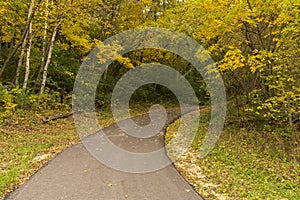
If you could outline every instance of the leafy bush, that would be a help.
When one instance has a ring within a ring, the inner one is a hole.
[[[22,90],[18,87],[3,86],[0,82],[0,103],[3,104],[3,108],[4,108],[6,112],[10,113],[11,112],[16,108],[18,104],[16,104],[16,97],[22,93]]]
[[[66,108],[70,108],[71,104],[71,102],[64,102],[64,104],[61,103],[60,94],[59,92],[50,90],[47,87],[45,91],[42,95],[33,93],[29,91],[25,92],[17,86],[9,85],[4,85],[0,82],[0,109],[3,109],[6,113],[10,113],[14,111],[14,110],[18,108],[25,109],[29,109],[29,108],[41,110],[39,109],[55,109],[59,108],[63,106]]]

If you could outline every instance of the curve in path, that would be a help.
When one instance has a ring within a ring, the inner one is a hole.
[[[198,200],[203,199],[185,180],[178,172],[172,164],[163,169],[154,172],[143,174],[134,174],[122,172],[109,168],[92,157],[85,148],[81,142],[67,149],[57,156],[38,171],[26,182],[16,190],[8,195],[5,199],[8,200],[58,200],[62,199],[79,200]],[[149,147],[148,150],[155,147],[164,145],[163,133],[151,138],[148,142],[140,143],[138,139],[129,137],[124,138],[121,130],[115,124],[103,129],[103,130],[114,143],[118,143],[118,146],[129,149],[133,147],[138,150],[141,147],[145,148],[145,144]],[[167,112],[167,123],[162,131],[164,132],[167,126],[181,116],[178,109],[172,109]],[[143,115],[132,118],[138,123],[140,122],[147,123],[149,119],[148,115]]]

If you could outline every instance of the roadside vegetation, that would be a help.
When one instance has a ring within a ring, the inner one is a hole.
[[[65,119],[57,120],[47,123],[42,122],[42,117],[40,113],[35,111],[29,111],[19,110],[2,119],[2,122],[0,127],[1,151],[0,158],[1,162],[0,169],[0,197],[11,191],[25,181],[37,170],[45,164],[45,163],[67,147],[79,141],[74,125],[71,119]],[[46,111],[46,114],[52,115],[54,111]]]
[[[291,200],[300,198],[300,167],[299,163],[300,155],[300,149],[298,144],[294,144],[286,137],[279,136],[279,132],[283,132],[282,128],[271,131],[263,126],[259,127],[251,122],[247,126],[239,124],[226,123],[224,130],[212,152],[203,158],[199,158],[201,150],[201,145],[206,135],[210,117],[209,109],[201,113],[201,118],[198,131],[192,145],[186,153],[179,158],[174,160],[175,166],[196,190],[207,199],[268,199]],[[172,138],[176,136],[177,129],[180,123],[178,119],[175,123],[168,127],[166,135],[166,142],[169,142]]]

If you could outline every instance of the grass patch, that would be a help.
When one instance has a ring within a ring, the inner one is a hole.
[[[208,199],[292,199],[300,199],[300,167],[298,163],[300,159],[299,145],[294,146],[287,152],[283,145],[283,139],[272,132],[257,129],[251,125],[243,128],[233,124],[226,126],[217,144],[213,150],[209,155],[202,159],[198,157],[200,147],[207,130],[209,117],[209,111],[201,116],[200,128],[188,152],[183,156],[175,161],[175,165],[183,175],[195,188],[201,195]],[[178,120],[168,128],[166,138],[172,138],[176,132],[179,125],[180,121]]]
[[[41,114],[36,111],[30,111],[18,110],[4,119],[2,124],[0,127],[0,145],[1,149],[0,164],[1,171],[0,188],[0,196],[3,196],[17,187],[25,181],[38,169],[50,159],[67,147],[79,141],[78,136],[75,130],[73,122],[71,118],[52,121],[48,123],[43,123]],[[53,110],[43,113],[47,115],[53,115]]]

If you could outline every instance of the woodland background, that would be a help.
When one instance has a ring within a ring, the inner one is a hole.
[[[229,183],[215,183],[220,189],[207,188],[199,186],[199,191],[214,199],[219,197],[210,191],[234,198],[280,198],[297,199],[299,195],[299,167],[300,93],[300,0],[112,0],[108,1],[102,0],[0,0],[0,99],[1,145],[2,149],[1,156],[1,193],[7,193],[25,179],[44,162],[31,165],[23,164],[42,154],[55,154],[78,139],[74,136],[62,139],[62,135],[51,136],[37,148],[34,144],[25,146],[24,151],[20,151],[26,141],[35,138],[34,142],[41,142],[34,129],[42,133],[61,126],[71,131],[72,121],[59,121],[43,126],[43,119],[47,116],[70,111],[73,85],[78,69],[88,53],[103,41],[113,35],[132,28],[155,27],[169,28],[185,34],[199,42],[206,49],[218,66],[225,84],[228,104],[228,114],[224,134],[224,142],[232,140],[237,142],[227,145],[237,150],[239,145],[246,141],[246,151],[252,146],[263,157],[267,159],[263,169],[271,169],[270,181],[264,173],[255,178],[246,173],[245,166],[240,169],[234,162],[234,156],[231,164],[248,180],[262,181],[271,192],[261,185],[247,186],[239,186],[228,177]],[[178,56],[166,51],[154,49],[144,49],[135,51],[119,57],[100,80],[96,97],[96,107],[103,111],[98,115],[110,123],[110,97],[115,84],[121,76],[129,70],[144,63],[158,62],[173,67],[186,77],[194,88],[199,100],[199,105],[210,105],[210,97],[204,81],[191,64]],[[171,107],[177,105],[176,97],[166,88],[158,85],[147,85],[135,93],[131,99],[132,107],[138,110],[145,105],[162,102]],[[224,158],[223,152],[216,151],[216,159],[212,166]],[[218,177],[211,176],[208,181],[217,181]],[[273,166],[271,160],[277,160],[279,165]],[[224,174],[218,176],[226,179]]]

